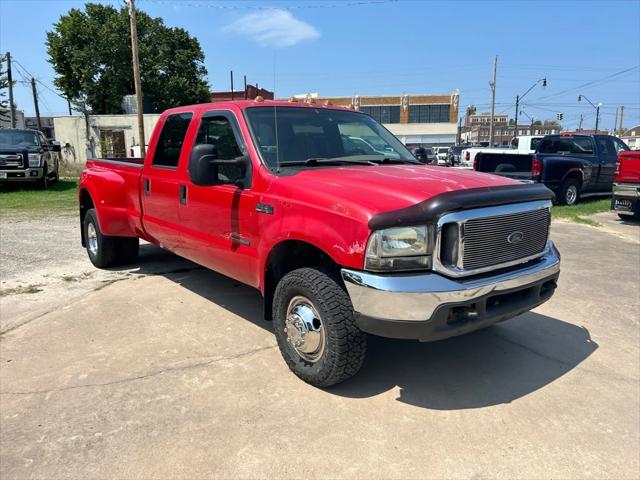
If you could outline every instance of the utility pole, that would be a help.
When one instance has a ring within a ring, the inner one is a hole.
[[[595,130],[595,134],[598,134],[599,118],[601,104],[598,104],[596,107],[596,119]]]
[[[582,130],[583,118],[583,114],[580,114],[580,119],[578,129],[578,131],[581,131]]]
[[[518,135],[518,120],[519,106],[520,96],[517,96],[516,99],[516,107],[515,116],[514,133],[514,137],[517,137]]]
[[[623,120],[624,110],[624,106],[621,106],[620,109],[620,119],[619,128],[621,135],[623,132]]]
[[[457,137],[457,141],[456,145],[460,145],[461,144],[461,140],[462,122],[462,115],[459,119],[458,126]]]
[[[136,100],[136,104],[138,127],[140,150],[141,158],[146,156],[145,134],[144,129],[143,98],[139,63],[138,48],[137,25],[136,17],[135,0],[126,0],[129,6],[132,54],[133,69]]]
[[[15,107],[13,97],[13,82],[12,78],[11,55],[8,51],[6,55],[7,63],[7,75],[9,95],[9,104],[11,123],[11,128],[15,128],[16,124],[15,111]]]
[[[619,107],[617,107],[616,110],[614,125],[613,132],[612,130],[612,135],[615,135],[616,133],[616,132],[618,121]]]
[[[70,101],[67,97],[68,109],[70,117],[72,114],[72,110]]]
[[[497,66],[498,56],[494,57],[493,68],[493,79],[491,83],[490,81],[490,86],[492,90],[492,101],[490,122],[489,139],[489,144],[491,148],[494,143],[494,120],[495,108],[496,88]]]
[[[244,99],[247,100],[247,84],[246,75],[244,75]]]
[[[32,77],[31,82],[33,96],[36,118],[36,122],[37,130],[40,131],[42,130],[41,125],[41,120],[40,116],[38,100],[36,86],[35,78]]]
[[[233,72],[231,69],[230,74],[231,94],[231,100],[234,100],[234,83]]]

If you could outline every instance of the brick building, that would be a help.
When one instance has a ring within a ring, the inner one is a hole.
[[[245,90],[235,91],[231,91],[211,92],[210,96],[211,102],[233,100],[238,100],[247,99],[252,100],[261,95],[265,100],[273,100],[274,96],[273,92],[253,85],[247,84]]]
[[[368,114],[381,123],[405,144],[411,147],[421,145],[421,146],[454,145],[456,141],[459,110],[459,94],[457,90],[450,94],[432,95],[407,95],[377,96],[323,97],[309,96],[319,103],[328,101],[333,104],[344,106],[353,105],[355,109]],[[306,96],[301,94],[298,98]]]

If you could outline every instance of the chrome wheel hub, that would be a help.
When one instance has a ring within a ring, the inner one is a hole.
[[[286,340],[301,357],[307,361],[315,363],[321,358],[324,351],[326,337],[325,332],[321,318],[317,311],[309,300],[301,296],[296,296],[291,300],[287,309],[287,313],[284,331],[286,335]]]
[[[567,190],[566,193],[566,202],[568,205],[572,205],[576,202],[577,196],[577,187],[573,185],[570,185]]]
[[[93,223],[88,223],[87,230],[87,237],[86,241],[87,247],[90,253],[95,256],[98,252],[98,242],[96,229]]]

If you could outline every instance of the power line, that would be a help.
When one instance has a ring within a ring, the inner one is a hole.
[[[258,5],[239,5],[238,3],[230,4],[220,4],[218,0],[206,1],[208,0],[190,1],[162,0],[140,0],[149,3],[167,4],[203,8],[212,8],[222,10],[260,10],[264,11],[275,10],[297,10],[334,8],[385,4],[398,2],[400,0],[356,0],[337,3],[324,3],[310,4],[298,3],[291,5],[272,6]]]

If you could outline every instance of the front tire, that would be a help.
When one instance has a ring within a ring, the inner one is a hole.
[[[38,180],[38,187],[43,190],[47,190],[49,185],[49,180],[48,175],[49,175],[47,162],[46,164],[45,162],[43,169],[43,174],[42,178]]]
[[[558,194],[558,204],[562,205],[566,205],[570,206],[578,203],[580,199],[580,181],[573,179],[566,179],[561,185]]]
[[[138,258],[139,244],[138,238],[127,237],[104,236],[100,230],[97,218],[96,210],[92,208],[87,211],[83,223],[83,230],[86,249],[90,260],[96,268],[106,268],[117,265],[133,263]]]
[[[304,381],[317,387],[328,387],[342,382],[355,375],[360,369],[364,361],[366,350],[366,335],[357,327],[351,302],[339,279],[335,275],[312,268],[302,268],[286,274],[278,284],[274,295],[273,312],[275,335],[282,355],[290,370]]]

